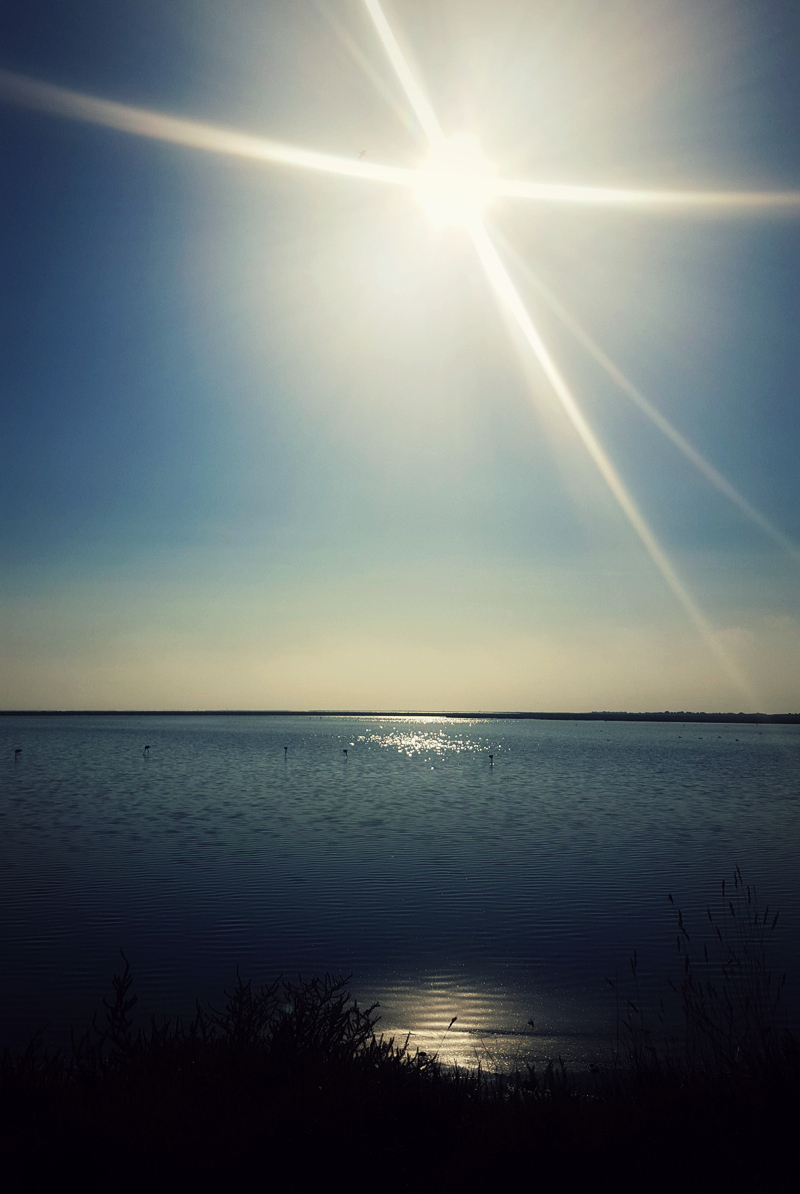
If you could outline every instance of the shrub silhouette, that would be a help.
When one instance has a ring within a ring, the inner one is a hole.
[[[616,1190],[793,1190],[800,1051],[784,1017],[784,978],[772,982],[767,952],[777,921],[736,870],[732,889],[724,885],[719,913],[708,912],[712,943],[697,943],[675,910],[681,974],[673,983],[683,1014],[684,1035],[670,1038],[650,1028],[636,998],[628,999],[620,1016],[620,1044],[608,1065],[580,1078],[555,1058],[540,1072],[531,1064],[506,1077],[445,1067],[437,1059],[377,1034],[377,1004],[363,1009],[349,994],[347,977],[332,976],[254,986],[239,974],[221,1009],[197,1007],[192,1018],[136,1025],[132,974],[127,960],[90,1028],[57,1054],[48,1053],[39,1034],[20,1052],[5,1050],[0,1061],[0,1151],[4,1174],[30,1188],[78,1166],[85,1188],[106,1186],[111,1172],[120,1189],[159,1183],[212,1189],[257,1175],[263,1184],[294,1185],[323,1181],[328,1188],[399,1190],[483,1190],[526,1173],[569,1189],[613,1183]]]

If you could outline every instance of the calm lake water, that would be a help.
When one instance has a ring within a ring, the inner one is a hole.
[[[499,1064],[519,1052],[585,1063],[613,1035],[616,1003],[606,978],[628,981],[630,955],[637,950],[645,1000],[667,993],[666,976],[676,973],[674,917],[667,893],[702,937],[706,906],[720,907],[720,880],[737,866],[781,918],[774,940],[774,967],[789,970],[788,993],[800,992],[800,726],[323,717],[113,716],[0,717],[0,886],[0,1022],[4,1041],[15,1042],[48,1023],[52,1040],[89,1021],[120,965],[120,947],[131,961],[141,1011],[172,1015],[193,1009],[195,997],[219,1006],[237,971],[261,984],[280,975],[352,974],[351,989],[361,1003],[380,1001],[383,1029],[435,1050],[452,1016],[458,1017],[440,1049],[444,1059]]]

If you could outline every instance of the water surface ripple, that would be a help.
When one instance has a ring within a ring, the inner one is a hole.
[[[303,717],[89,715],[0,718],[0,879],[3,915],[0,931],[0,1016],[6,1041],[48,1024],[53,1035],[87,1022],[119,965],[120,947],[131,960],[141,1009],[170,1015],[193,1008],[194,997],[218,1003],[237,971],[260,982],[281,975],[347,972],[361,1002],[380,1000],[384,1027],[429,1050],[437,1046],[453,1014],[459,1017],[442,1044],[442,1056],[490,1062],[526,1049],[584,1060],[613,1026],[614,1000],[605,978],[627,974],[629,954],[638,949],[645,998],[657,997],[676,968],[669,891],[699,929],[707,903],[718,901],[719,880],[737,865],[782,914],[774,961],[799,987],[800,883],[796,864],[800,807],[800,726]]]

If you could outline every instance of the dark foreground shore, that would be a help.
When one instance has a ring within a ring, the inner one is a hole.
[[[362,1009],[351,999],[344,979],[285,982],[256,990],[240,978],[220,1011],[198,1007],[191,1021],[134,1026],[135,998],[127,963],[92,1027],[59,1054],[49,1055],[37,1039],[21,1052],[6,1050],[0,1063],[0,1169],[8,1189],[38,1189],[65,1182],[89,1189],[220,1190],[234,1185],[262,1190],[484,1191],[506,1184],[585,1191],[795,1191],[797,1184],[800,1095],[800,1043],[782,1021],[782,979],[773,984],[764,949],[777,918],[761,909],[737,872],[729,900],[730,920],[711,924],[716,954],[693,944],[676,910],[682,971],[672,988],[682,1007],[684,1032],[680,1039],[658,1037],[633,999],[620,999],[619,1048],[590,1074],[574,1079],[557,1060],[538,1072],[530,1066],[505,1077],[447,1069],[430,1056],[378,1035],[376,1008]]]
[[[631,1037],[625,1060],[578,1084],[558,1065],[499,1078],[444,1069],[433,1059],[376,1036],[374,1014],[349,1000],[344,983],[329,978],[257,991],[240,981],[221,1014],[199,1010],[191,1023],[131,1030],[130,975],[115,978],[116,997],[107,1003],[105,1023],[74,1042],[69,1054],[48,1057],[34,1042],[23,1054],[4,1054],[0,1074],[2,1170],[11,1189],[39,1189],[72,1176],[85,1189],[223,1189],[235,1183],[261,1189],[490,1190],[505,1182],[556,1183],[559,1189],[788,1191],[796,1189],[799,1055],[796,1039],[784,1035],[748,1056],[669,1060]]]

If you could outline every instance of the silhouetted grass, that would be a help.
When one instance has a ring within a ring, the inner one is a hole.
[[[676,912],[682,972],[673,989],[683,1007],[684,1033],[669,1037],[650,1027],[634,997],[621,1015],[619,1046],[598,1073],[578,1082],[556,1061],[539,1072],[531,1065],[505,1078],[443,1067],[436,1059],[377,1035],[376,1006],[363,1009],[349,996],[346,979],[329,977],[255,988],[239,977],[222,1011],[197,1007],[193,1018],[134,1028],[132,980],[127,961],[100,1018],[66,1050],[50,1055],[37,1037],[20,1053],[5,1052],[0,1063],[0,1145],[4,1174],[26,1189],[74,1175],[83,1187],[219,1189],[244,1180],[262,1189],[306,1188],[400,1190],[485,1190],[503,1183],[553,1183],[567,1189],[781,1191],[795,1188],[800,1047],[782,1019],[782,980],[773,986],[765,951],[776,922],[736,872],[732,893],[723,889],[723,916],[709,915],[713,943],[695,947],[680,912]]]

